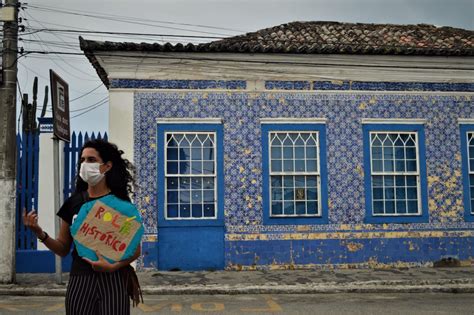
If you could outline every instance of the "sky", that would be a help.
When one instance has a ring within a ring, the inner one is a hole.
[[[422,23],[455,27],[474,30],[474,0],[293,0],[99,0],[83,0],[79,1],[63,0],[29,0],[19,14],[26,31],[20,34],[19,46],[26,52],[35,52],[19,58],[18,73],[19,85],[22,93],[29,93],[31,99],[33,80],[36,75],[39,80],[38,111],[40,111],[44,94],[44,86],[49,84],[49,68],[58,73],[69,85],[69,91],[72,131],[108,131],[108,107],[107,90],[89,62],[79,49],[78,36],[82,35],[86,39],[135,42],[166,42],[177,43],[176,39],[165,35],[194,35],[227,37],[295,21],[327,21],[400,24],[417,24]],[[164,35],[158,37],[142,36],[109,36],[86,33],[68,33],[51,29],[87,31],[131,32]],[[72,55],[52,54],[39,54],[44,51],[53,52],[68,52]],[[193,43],[209,41],[209,38],[198,41],[192,39]],[[185,44],[191,40],[179,40]],[[52,114],[49,110],[47,116]]]

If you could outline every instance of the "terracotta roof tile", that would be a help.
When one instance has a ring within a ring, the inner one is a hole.
[[[245,53],[284,53],[307,54],[329,53],[340,54],[379,54],[402,55],[440,55],[444,56],[461,55],[474,56],[474,31],[448,27],[438,27],[426,24],[412,25],[377,24],[326,22],[293,22],[245,34],[207,43],[197,44],[160,44],[117,42],[102,42],[81,40],[81,48],[85,51],[133,51],[188,52],[222,52]]]
[[[328,22],[293,22],[207,43],[196,44],[188,43],[171,44],[118,42],[103,42],[80,39],[80,47],[93,65],[104,82],[108,86],[107,75],[94,56],[95,52],[105,51],[175,52],[244,53],[274,53],[297,54],[346,54],[411,55],[444,56],[474,56],[474,31],[450,27],[439,27],[427,24],[409,25],[353,23]]]

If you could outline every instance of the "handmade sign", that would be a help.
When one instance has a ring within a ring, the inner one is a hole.
[[[75,221],[71,226],[71,231],[79,256],[93,260],[97,260],[96,250],[110,262],[114,262],[130,258],[135,252],[140,243],[141,238],[144,230],[138,210],[132,203],[122,200],[112,195],[108,195],[101,198],[87,202],[82,206]]]

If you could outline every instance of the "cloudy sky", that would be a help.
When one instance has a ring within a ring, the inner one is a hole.
[[[84,32],[82,36],[88,39],[119,41],[155,41],[176,43],[176,39],[165,35],[193,35],[226,37],[294,21],[330,21],[401,24],[414,24],[425,23],[440,26],[450,26],[474,30],[474,0],[211,0],[83,0],[79,1],[55,0],[29,0],[24,10],[19,13],[27,30],[20,36],[21,40],[19,44],[27,52],[35,52],[19,59],[19,82],[23,93],[31,93],[34,76],[38,76],[40,89],[39,101],[43,99],[44,86],[49,84],[49,68],[53,70],[69,83],[71,105],[72,129],[78,131],[106,131],[108,127],[108,113],[107,92],[87,59],[79,53],[78,40],[80,33],[64,32],[73,30]],[[97,35],[85,32],[91,31],[130,32],[152,34],[164,34],[160,37],[140,36]],[[68,52],[72,55],[52,54],[44,55],[37,53],[42,51],[53,52]]]

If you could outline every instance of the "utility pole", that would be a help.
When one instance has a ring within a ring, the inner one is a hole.
[[[4,5],[0,10],[3,11],[1,16],[4,20],[3,31],[3,52],[2,63],[3,77],[0,86],[0,283],[11,283],[15,281],[15,239],[16,179],[16,94],[17,72],[18,28],[18,0],[6,0]],[[2,14],[5,12],[10,12],[10,14]]]

